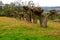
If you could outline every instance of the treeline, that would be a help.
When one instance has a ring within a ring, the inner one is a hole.
[[[10,17],[15,15],[15,11],[20,12],[22,11],[20,6],[15,6],[7,4],[6,3],[4,7],[1,8],[3,9],[0,9],[0,16],[6,16]]]
[[[0,10],[0,16],[13,17],[17,18],[21,20],[22,20],[22,19],[27,21],[31,23],[32,23],[32,19],[33,21],[33,23],[37,23],[37,20],[41,21],[40,22],[41,27],[47,27],[48,18],[49,19],[53,19],[51,20],[58,18],[60,19],[60,15],[56,14],[59,13],[55,10],[57,9],[48,10],[50,11],[46,13],[47,12],[43,11],[45,10],[40,7],[36,7],[32,5],[31,7],[30,5],[24,6],[26,5],[22,6],[15,6],[11,4],[5,4],[5,6],[1,9]]]

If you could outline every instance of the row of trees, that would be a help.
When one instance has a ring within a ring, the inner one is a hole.
[[[31,22],[33,18],[33,23],[37,23],[37,19],[39,19],[41,27],[47,27],[47,22],[49,17],[54,16],[56,14],[56,10],[54,9],[49,11],[49,13],[45,13],[47,14],[45,16],[44,10],[40,7],[35,7],[33,1],[28,2],[28,5],[24,6],[26,5],[20,6],[20,3],[19,6],[15,6],[13,3],[9,4],[4,4],[6,5],[2,8],[4,8],[2,13],[0,13],[1,16],[13,17],[21,19],[24,19],[25,17],[26,21],[27,21],[31,23]],[[12,6],[12,4],[13,4],[13,5]]]
[[[33,22],[36,23],[37,23],[37,19],[39,19],[41,27],[47,27],[47,22],[49,17],[54,16],[56,14],[56,10],[54,9],[49,11],[49,13],[45,15],[44,13],[43,15],[44,11],[41,7],[31,7],[31,8],[27,6],[23,6],[23,7],[25,10],[25,11],[27,14],[28,21],[31,22],[31,19],[33,19]],[[28,13],[28,11],[32,12],[33,13]]]

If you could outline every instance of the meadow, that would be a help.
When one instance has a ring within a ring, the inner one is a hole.
[[[20,20],[14,19],[16,18],[4,17],[0,17],[0,40],[60,40],[60,23],[58,22],[54,22],[49,20],[48,23],[48,27],[46,28],[39,27],[41,26],[38,24],[30,23],[26,21]]]

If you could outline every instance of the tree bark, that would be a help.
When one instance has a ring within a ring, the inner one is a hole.
[[[37,19],[36,15],[33,14],[32,16],[33,18],[33,23],[37,24]]]
[[[47,19],[49,18],[42,16],[40,16],[40,23],[41,27],[47,27],[47,22],[48,20]]]

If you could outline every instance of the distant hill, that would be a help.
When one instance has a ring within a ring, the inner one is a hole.
[[[52,9],[56,9],[59,13],[60,11],[60,6],[58,7],[41,7],[46,11],[48,11]]]

